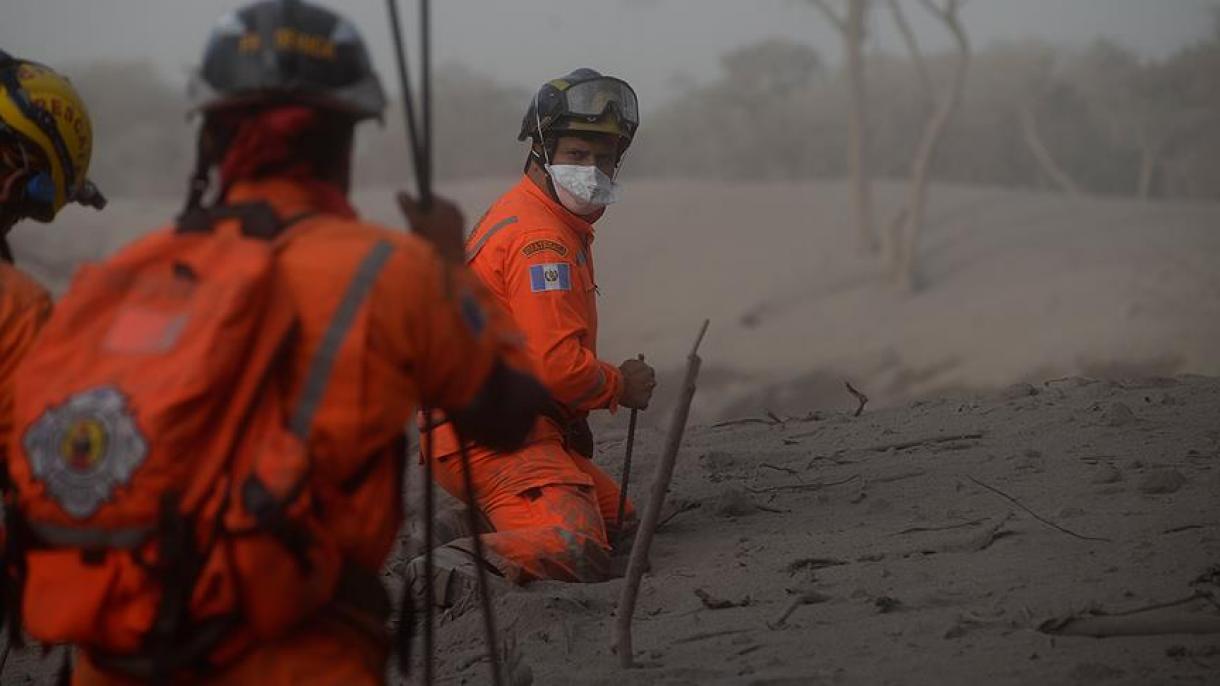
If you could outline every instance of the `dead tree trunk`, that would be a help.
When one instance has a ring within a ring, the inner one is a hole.
[[[965,85],[971,56],[969,40],[959,20],[959,14],[963,0],[945,0],[939,5],[930,0],[920,0],[922,4],[945,25],[954,37],[959,53],[950,85],[938,100],[936,108],[926,124],[912,164],[905,219],[900,225],[899,235],[894,239],[897,249],[893,266],[895,278],[909,290],[916,290],[918,286],[917,263],[918,241],[924,225],[928,191],[929,171],[937,149],[952,117],[960,104]]]
[[[1045,144],[1038,129],[1036,117],[1031,103],[1023,103],[1019,109],[1019,117],[1024,141],[1045,175],[1063,192],[1072,195],[1079,195],[1079,188],[1069,175],[1063,170]]]
[[[1145,144],[1141,150],[1141,162],[1137,185],[1137,196],[1141,201],[1146,201],[1150,198],[1157,169],[1159,165],[1159,146],[1152,144]]]
[[[847,0],[846,14],[840,17],[825,0],[812,0],[841,35],[844,42],[844,56],[850,93],[850,108],[848,139],[848,166],[851,179],[853,216],[861,246],[868,251],[876,254],[880,247],[873,221],[871,172],[868,164],[869,143],[867,96],[864,51],[868,5],[869,0]]]

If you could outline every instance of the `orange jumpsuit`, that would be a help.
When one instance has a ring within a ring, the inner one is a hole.
[[[50,315],[51,301],[47,292],[30,277],[6,262],[0,261],[0,468],[7,469],[6,453],[12,420],[11,416],[13,399],[12,376],[18,362],[28,349],[41,326]]]
[[[526,447],[509,455],[470,446],[472,478],[478,506],[495,530],[483,536],[492,561],[509,580],[520,582],[536,579],[600,581],[609,573],[609,542],[607,526],[616,527],[619,488],[613,480],[587,458],[566,447],[560,422],[584,419],[594,408],[615,410],[624,379],[618,368],[597,358],[597,292],[591,248],[594,237],[593,225],[562,207],[527,176],[492,205],[467,241],[467,262],[523,335],[532,370],[557,401],[556,416],[540,418]],[[442,487],[459,498],[465,499],[457,436],[447,422],[429,433],[435,437],[435,476]]]
[[[509,332],[507,320],[486,301],[485,291],[466,270],[443,264],[429,244],[403,231],[360,222],[351,214],[327,214],[302,221],[279,259],[282,275],[292,292],[300,319],[299,343],[291,351],[289,387],[294,398],[300,394],[306,372],[357,265],[377,240],[390,241],[395,248],[341,345],[315,420],[309,446],[325,520],[336,534],[347,559],[377,579],[403,518],[400,496],[404,430],[421,400],[435,407],[465,408],[483,385],[497,358],[521,368],[518,338]],[[383,684],[388,647],[384,623],[335,607],[305,622],[298,630],[270,644],[257,646],[206,683],[232,684]],[[281,218],[318,210],[308,189],[290,180],[271,179],[236,184],[227,197],[229,204],[261,200],[271,204]],[[131,683],[100,670],[83,655],[73,680],[78,685]],[[469,296],[482,311],[472,322]]]

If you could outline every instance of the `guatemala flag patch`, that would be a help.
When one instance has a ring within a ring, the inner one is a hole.
[[[570,265],[566,263],[544,263],[529,266],[529,271],[531,291],[535,293],[551,291],[571,291]]]

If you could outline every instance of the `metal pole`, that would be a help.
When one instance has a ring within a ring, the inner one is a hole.
[[[410,77],[396,0],[387,0],[387,7],[393,40],[404,113],[404,121],[415,175],[418,187],[419,201],[423,209],[428,209],[431,204],[430,174],[425,171],[427,160],[424,155],[423,145],[417,125],[415,108],[410,83]],[[430,57],[425,60],[430,65]]]
[[[425,212],[429,212],[432,204],[432,177],[433,169],[432,142],[431,51],[431,21],[430,0],[421,0],[420,9],[420,24],[422,57],[421,92],[422,139],[421,143],[423,164],[419,170],[420,178],[420,207]]]
[[[626,506],[628,489],[638,416],[638,409],[633,408],[630,413],[623,468],[620,483],[620,491],[616,519],[616,539],[621,538]],[[641,354],[637,357],[641,362],[646,358]]]
[[[503,682],[500,668],[496,643],[496,628],[494,612],[491,602],[483,544],[479,531],[479,518],[470,464],[470,459],[466,444],[459,436],[460,451],[467,510],[468,523],[473,543],[477,573],[477,585],[484,622],[485,637],[492,676],[491,683],[495,686],[501,686]]]
[[[434,617],[435,613],[434,560],[434,511],[435,489],[433,474],[434,440],[431,429],[432,414],[430,408],[424,407],[425,425],[428,429],[426,439],[421,432],[421,445],[427,445],[424,449],[424,544],[425,568],[424,587],[425,607],[424,611],[425,623],[423,633],[424,683],[430,686],[435,680],[433,659],[435,647]]]

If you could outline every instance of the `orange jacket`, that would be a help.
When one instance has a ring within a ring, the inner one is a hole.
[[[6,468],[6,453],[12,421],[11,415],[13,399],[12,376],[18,362],[29,348],[37,332],[50,315],[51,301],[47,292],[34,280],[8,263],[0,261],[0,468]]]
[[[592,250],[594,226],[568,211],[525,176],[517,185],[494,203],[467,240],[467,263],[525,335],[527,353],[537,375],[551,393],[572,416],[585,416],[591,409],[616,408],[623,377],[618,367],[597,359],[597,292]]]
[[[325,509],[328,525],[336,532],[348,558],[369,570],[380,570],[401,522],[399,469],[406,452],[399,439],[421,400],[436,408],[464,409],[482,387],[497,357],[520,367],[517,337],[509,331],[507,320],[487,301],[485,291],[465,269],[443,264],[429,244],[409,234],[358,221],[352,216],[328,214],[301,221],[280,258],[280,267],[296,302],[300,321],[300,342],[291,353],[289,390],[293,403],[300,394],[307,370],[352,274],[375,241],[388,239],[396,247],[338,353],[309,440],[316,480],[330,494]],[[239,183],[226,196],[230,204],[260,200],[269,203],[284,218],[319,209],[307,189],[286,179]]]
[[[623,382],[619,368],[597,358],[597,291],[592,251],[594,226],[563,207],[526,176],[489,208],[466,242],[468,265],[523,334],[530,368],[556,400],[565,419],[583,418],[591,409],[616,409]],[[564,478],[521,464],[500,477],[514,482],[509,488],[526,488]],[[458,442],[450,424],[442,424],[434,433],[438,458],[456,453]],[[549,418],[540,418],[530,441],[560,440],[560,427]],[[470,453],[476,465],[484,462],[485,451],[475,446]]]

